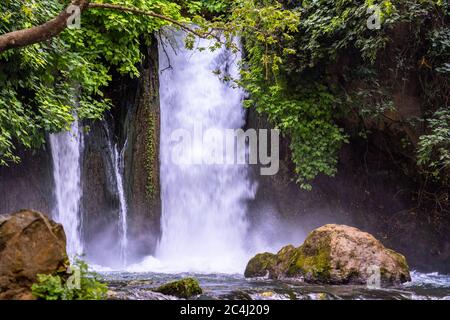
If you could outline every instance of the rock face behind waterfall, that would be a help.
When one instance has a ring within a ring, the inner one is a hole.
[[[159,185],[159,140],[160,132],[158,82],[158,43],[156,38],[149,47],[142,46],[143,61],[137,66],[141,75],[138,79],[115,73],[107,94],[114,106],[102,122],[98,121],[86,124],[91,128],[84,136],[84,147],[82,171],[83,195],[82,203],[84,248],[90,261],[97,264],[120,267],[120,242],[115,240],[122,236],[119,223],[120,199],[117,183],[114,177],[114,166],[110,149],[116,144],[124,163],[123,181],[127,211],[126,221],[127,233],[127,259],[130,263],[139,261],[145,256],[153,253],[160,235],[160,227],[161,205]]]
[[[303,278],[304,282],[312,283],[335,284],[366,284],[370,278],[376,281],[378,273],[381,284],[388,285],[397,284],[410,281],[409,267],[404,256],[384,247],[382,243],[369,234],[355,228],[343,225],[335,225],[331,224],[318,228],[310,233],[301,247],[297,248],[290,245],[283,248],[276,254],[265,253],[257,255],[250,260],[245,271],[245,277],[255,277],[268,276],[273,279],[284,278]]]
[[[30,287],[36,280],[37,274],[49,274],[57,272],[63,272],[67,269],[68,261],[66,250],[66,240],[63,228],[61,225],[50,220],[44,215],[40,213],[32,211],[21,211],[14,214],[0,216],[0,299],[32,299]]]

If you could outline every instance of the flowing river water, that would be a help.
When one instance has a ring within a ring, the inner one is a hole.
[[[203,290],[203,294],[193,299],[207,300],[212,299],[229,300],[329,300],[352,299],[371,299],[426,300],[430,299],[443,300],[450,300],[450,277],[434,273],[426,274],[412,271],[412,281],[395,287],[378,289],[370,289],[365,286],[342,285],[338,286],[322,285],[310,285],[293,281],[283,281],[263,279],[245,279],[241,274],[192,274],[188,273],[176,274],[117,272],[102,271],[101,275],[115,293],[113,298],[120,299],[145,300],[150,299],[177,299],[153,292],[152,290],[162,284],[185,277],[193,276],[198,279]]]

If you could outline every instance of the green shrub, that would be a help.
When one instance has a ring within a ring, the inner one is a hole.
[[[427,120],[427,125],[430,133],[421,136],[418,145],[417,157],[418,165],[422,167],[426,174],[436,180],[440,181],[445,185],[450,185],[450,179],[448,174],[450,171],[450,111],[446,108],[441,108],[433,114],[431,118]]]
[[[71,268],[72,274],[68,277],[65,275],[52,275],[40,274],[37,276],[38,282],[32,285],[32,294],[39,299],[50,300],[101,300],[106,299],[107,294],[107,286],[99,281],[97,274],[94,273],[88,270],[88,265],[81,260],[77,259]]]

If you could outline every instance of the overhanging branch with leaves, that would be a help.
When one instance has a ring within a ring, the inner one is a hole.
[[[220,40],[219,36],[215,35],[211,32],[202,32],[195,29],[170,17],[150,11],[141,9],[112,4],[92,3],[88,0],[73,0],[70,5],[57,16],[44,24],[26,29],[14,31],[1,35],[0,36],[0,52],[10,49],[23,47],[48,40],[59,35],[62,32],[68,27],[68,20],[73,14],[69,8],[72,6],[77,6],[80,10],[80,14],[89,9],[94,9],[113,10],[128,13],[153,17],[162,20],[179,27],[185,31],[202,38],[213,36],[216,40]]]

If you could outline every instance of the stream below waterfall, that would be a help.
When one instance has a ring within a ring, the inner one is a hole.
[[[156,293],[150,290],[171,281],[190,276],[196,277],[199,281],[204,293],[196,298],[202,300],[216,299],[223,300],[317,300],[362,299],[397,299],[401,300],[410,299],[418,300],[427,299],[450,300],[450,276],[446,276],[435,273],[426,274],[412,271],[412,281],[396,287],[377,289],[370,289],[365,286],[343,285],[339,286],[323,285],[310,285],[292,281],[284,281],[261,279],[245,279],[242,275],[208,274],[178,274],[174,275],[154,273],[100,272],[101,277],[107,282],[116,299],[147,300],[147,299],[160,300],[175,298]]]

